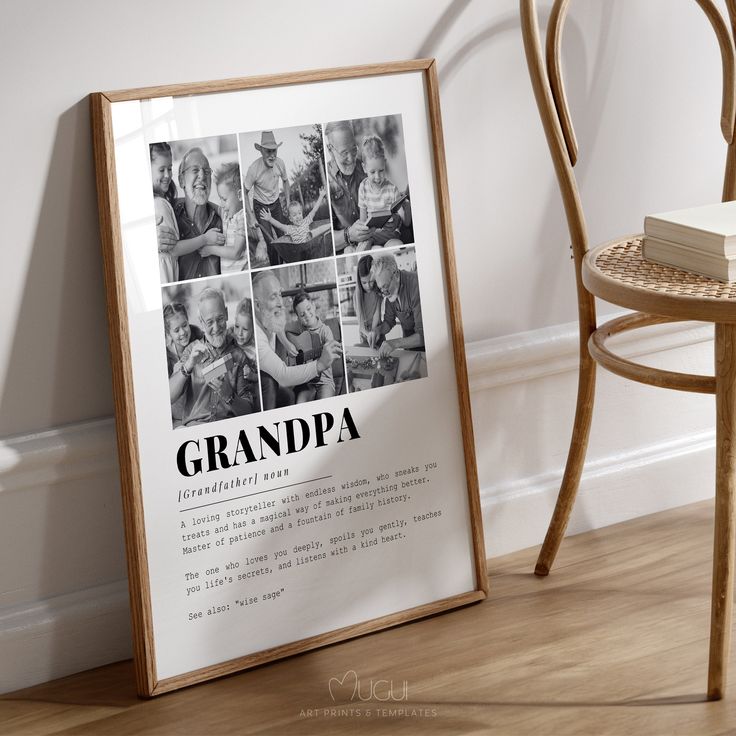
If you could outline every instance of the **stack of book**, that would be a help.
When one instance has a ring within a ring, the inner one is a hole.
[[[727,282],[736,281],[736,201],[722,203],[652,215],[645,218],[643,256],[646,260],[675,267]]]

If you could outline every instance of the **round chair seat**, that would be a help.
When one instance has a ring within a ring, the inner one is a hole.
[[[647,261],[642,256],[642,234],[608,242],[589,251],[584,258],[582,268],[582,279],[585,286],[592,294],[613,304],[643,312],[667,316],[683,320],[694,320],[727,323],[736,323],[736,283],[727,283],[672,267]]]

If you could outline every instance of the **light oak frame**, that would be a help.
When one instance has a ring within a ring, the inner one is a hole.
[[[488,585],[468,380],[455,260],[436,64],[434,58],[215,81],[93,93],[90,98],[104,272],[107,295],[113,386],[125,529],[136,679],[139,695],[146,697],[154,696],[312,649],[370,633],[483,600],[488,596]],[[389,615],[165,679],[159,679],[156,673],[150,587],[133,389],[130,338],[128,330],[123,258],[111,113],[111,105],[116,102],[223,92],[402,73],[422,71],[427,94],[445,280],[447,290],[466,472],[476,590]]]
[[[596,363],[621,376],[657,387],[716,394],[716,491],[711,630],[707,698],[720,699],[725,691],[730,642],[734,575],[734,487],[736,483],[736,303],[663,294],[644,288],[631,287],[601,274],[595,267],[596,256],[612,244],[608,243],[589,252],[585,221],[574,171],[578,150],[562,79],[560,53],[563,28],[570,0],[555,0],[547,29],[545,56],[542,52],[535,0],[520,0],[522,32],[530,77],[560,187],[572,243],[577,290],[580,333],[579,380],[575,421],[565,470],[555,510],[535,568],[537,576],[548,575],[567,527],[582,473],[592,416],[595,387]],[[691,375],[655,369],[615,356],[604,343],[613,334],[662,322],[695,319],[715,322],[716,377]],[[723,86],[720,125],[727,148],[722,201],[736,200],[736,145],[734,141],[736,82],[733,41],[736,34],[736,0],[727,0],[728,22],[711,0],[696,0],[715,32],[722,58]],[[594,296],[639,311],[597,326]]]

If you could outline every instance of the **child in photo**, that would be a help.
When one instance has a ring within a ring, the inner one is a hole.
[[[322,345],[334,340],[333,334],[330,328],[324,324],[317,314],[315,306],[307,293],[301,292],[293,298],[293,308],[303,328],[318,336]],[[296,403],[302,403],[317,399],[329,398],[335,396],[336,390],[331,366],[319,374],[312,382],[295,387]]]
[[[163,310],[163,314],[167,346],[167,365],[170,382],[170,390],[173,394],[171,383],[172,376],[178,374],[181,369],[181,355],[190,343],[203,339],[203,334],[199,327],[189,322],[186,308],[181,302],[173,302],[166,305]],[[172,416],[175,423],[182,421],[185,397],[181,396],[176,400],[172,402]],[[191,372],[191,366],[186,368]]]
[[[169,376],[173,371],[175,366],[179,361],[184,350],[192,341],[203,339],[203,334],[199,327],[189,322],[186,308],[181,302],[173,302],[166,305],[163,310],[164,322],[167,340],[167,355]]]
[[[232,334],[235,342],[245,355],[246,359],[243,369],[243,376],[247,383],[249,393],[258,404],[259,389],[258,372],[257,366],[252,303],[250,298],[245,297],[237,305],[234,325],[232,329]]]
[[[246,297],[239,302],[236,309],[235,322],[231,332],[236,343],[243,351],[248,359],[254,364],[252,366],[255,371],[256,357],[256,350],[255,346],[252,303],[250,299]]]
[[[358,323],[361,345],[367,345],[372,348],[377,347],[378,336],[376,329],[381,321],[381,309],[382,297],[376,286],[372,271],[373,259],[371,255],[363,255],[357,263],[356,283],[353,294],[353,303]]]
[[[177,192],[172,175],[172,157],[171,148],[167,142],[151,144],[149,148],[154,201],[154,210],[157,229],[161,225],[171,228],[179,239],[179,232],[173,207]],[[161,283],[169,283],[178,280],[178,258],[171,253],[173,246],[166,248],[159,247],[159,263]]]
[[[289,224],[282,223],[273,217],[268,209],[262,208],[260,213],[261,219],[266,221],[289,237],[293,243],[305,243],[331,229],[331,224],[328,222],[311,230],[311,226],[315,216],[325,196],[325,190],[321,188],[315,204],[307,216],[303,216],[303,209],[301,203],[296,200],[291,201],[288,207]]]
[[[252,304],[251,300],[246,297],[241,300],[236,309],[235,322],[230,331],[236,343],[243,351],[250,362],[249,367],[253,372],[251,377],[244,373],[245,380],[254,380],[257,384],[256,365],[256,350],[254,338],[254,328]],[[284,329],[276,333],[277,340],[291,357],[296,357],[298,350],[287,338]]]
[[[401,196],[397,186],[386,177],[387,164],[383,141],[376,135],[369,135],[363,141],[361,147],[361,159],[366,178],[361,181],[358,192],[358,203],[361,222],[367,222],[373,212],[389,209]],[[374,245],[401,244],[399,233],[402,222],[398,213],[394,213],[381,229],[381,240],[377,242],[375,237],[362,242],[356,247],[356,251],[363,251]],[[408,207],[401,207],[405,222],[409,225],[410,216]]]
[[[240,176],[240,165],[236,162],[223,163],[215,173],[216,190],[221,201],[221,217],[223,224],[223,234],[226,242],[221,246],[215,245],[206,246],[200,250],[200,254],[205,257],[214,255],[220,257],[220,266],[222,274],[248,270],[248,256],[246,246],[245,221]]]
[[[259,225],[252,220],[247,209],[245,211],[248,246],[251,270],[271,266],[266,242],[262,231]]]

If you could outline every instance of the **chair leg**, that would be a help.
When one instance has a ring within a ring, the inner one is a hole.
[[[586,454],[593,410],[595,391],[596,363],[591,357],[586,344],[581,347],[577,402],[574,425],[564,475],[553,515],[535,567],[535,574],[539,576],[548,575],[566,530],[577,493]]]
[[[725,693],[730,646],[734,576],[734,493],[736,482],[736,324],[717,324],[715,333],[716,399],[716,484],[711,623],[708,681],[708,699],[715,700],[722,698]]]

